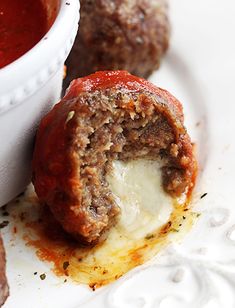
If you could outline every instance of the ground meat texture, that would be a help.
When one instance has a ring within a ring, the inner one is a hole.
[[[7,281],[5,272],[6,268],[5,252],[1,236],[0,234],[0,305],[1,307],[4,303],[9,294]]]
[[[67,78],[65,82],[67,88],[70,81],[76,78],[90,74],[100,70],[126,70],[135,75],[146,78],[156,69],[159,67],[161,59],[168,47],[169,35],[169,23],[167,15],[167,0],[81,0],[81,16],[78,34],[72,51],[66,63],[67,67]]]
[[[118,218],[120,210],[106,180],[106,174],[110,171],[112,160],[120,160],[125,161],[142,158],[161,161],[162,169],[162,183],[166,192],[173,196],[178,196],[190,190],[195,182],[196,164],[193,154],[190,139],[183,124],[182,106],[172,95],[144,80],[131,75],[123,70],[114,72],[101,72],[73,81],[65,96],[41,122],[37,135],[33,161],[33,182],[38,196],[42,202],[47,204],[56,218],[62,225],[65,230],[71,234],[79,241],[86,244],[93,244],[104,239],[109,228],[114,225]]]

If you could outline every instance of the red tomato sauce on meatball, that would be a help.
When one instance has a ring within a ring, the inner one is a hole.
[[[47,13],[45,8],[40,0],[0,0],[0,68],[4,67],[17,59],[33,47],[44,35],[48,31]]]

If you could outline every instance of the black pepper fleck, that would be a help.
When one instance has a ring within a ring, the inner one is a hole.
[[[4,228],[5,227],[9,224],[9,221],[4,221],[0,223],[0,229]]]
[[[67,261],[66,260],[63,264],[63,268],[65,271],[68,267],[69,266],[69,262]]]
[[[203,196],[202,194],[200,198],[202,199],[206,196],[207,196],[208,193],[204,193]]]

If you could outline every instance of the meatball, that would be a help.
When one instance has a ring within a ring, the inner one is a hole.
[[[0,305],[1,307],[4,303],[9,294],[7,281],[5,272],[6,268],[5,253],[5,252],[1,236],[0,234]]]
[[[66,63],[68,70],[68,75],[65,83],[67,87],[72,79],[90,74],[100,70],[126,70],[135,75],[146,78],[156,69],[159,67],[161,59],[168,47],[169,35],[169,23],[167,15],[167,0],[99,0],[81,0],[81,15],[79,31],[72,51]]]
[[[49,206],[51,211],[66,231],[83,244],[94,244],[105,239],[107,232],[117,221],[120,211],[107,181],[106,176],[110,169],[113,161],[127,161],[140,159],[157,160],[161,161],[162,179],[162,184],[165,191],[172,196],[179,196],[183,193],[191,190],[194,183],[196,171],[196,164],[190,139],[183,124],[182,105],[169,93],[140,78],[134,76],[124,71],[101,72],[73,81],[64,98],[42,120],[38,130],[33,160],[33,181],[37,195],[41,201]]]

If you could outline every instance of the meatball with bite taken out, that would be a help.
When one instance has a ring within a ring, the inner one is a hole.
[[[68,87],[70,81],[76,78],[88,75],[100,70],[125,70],[135,75],[146,78],[155,70],[159,68],[160,62],[168,47],[169,39],[169,22],[167,12],[167,0],[80,0],[81,6],[80,12],[81,16],[78,34],[72,51],[66,63],[67,67],[67,77],[65,81],[65,87]]]
[[[169,196],[176,197],[191,191],[195,180],[197,167],[191,142],[183,123],[182,104],[168,92],[159,88],[147,81],[123,71],[106,72],[97,73],[73,81],[62,100],[42,119],[37,134],[33,160],[33,181],[37,195],[42,202],[48,205],[55,218],[59,221],[65,230],[81,243],[91,245],[101,242],[106,238],[108,231],[119,219],[120,209],[116,201],[107,179],[114,161],[127,162],[141,160],[158,161],[161,167],[162,187]]]

